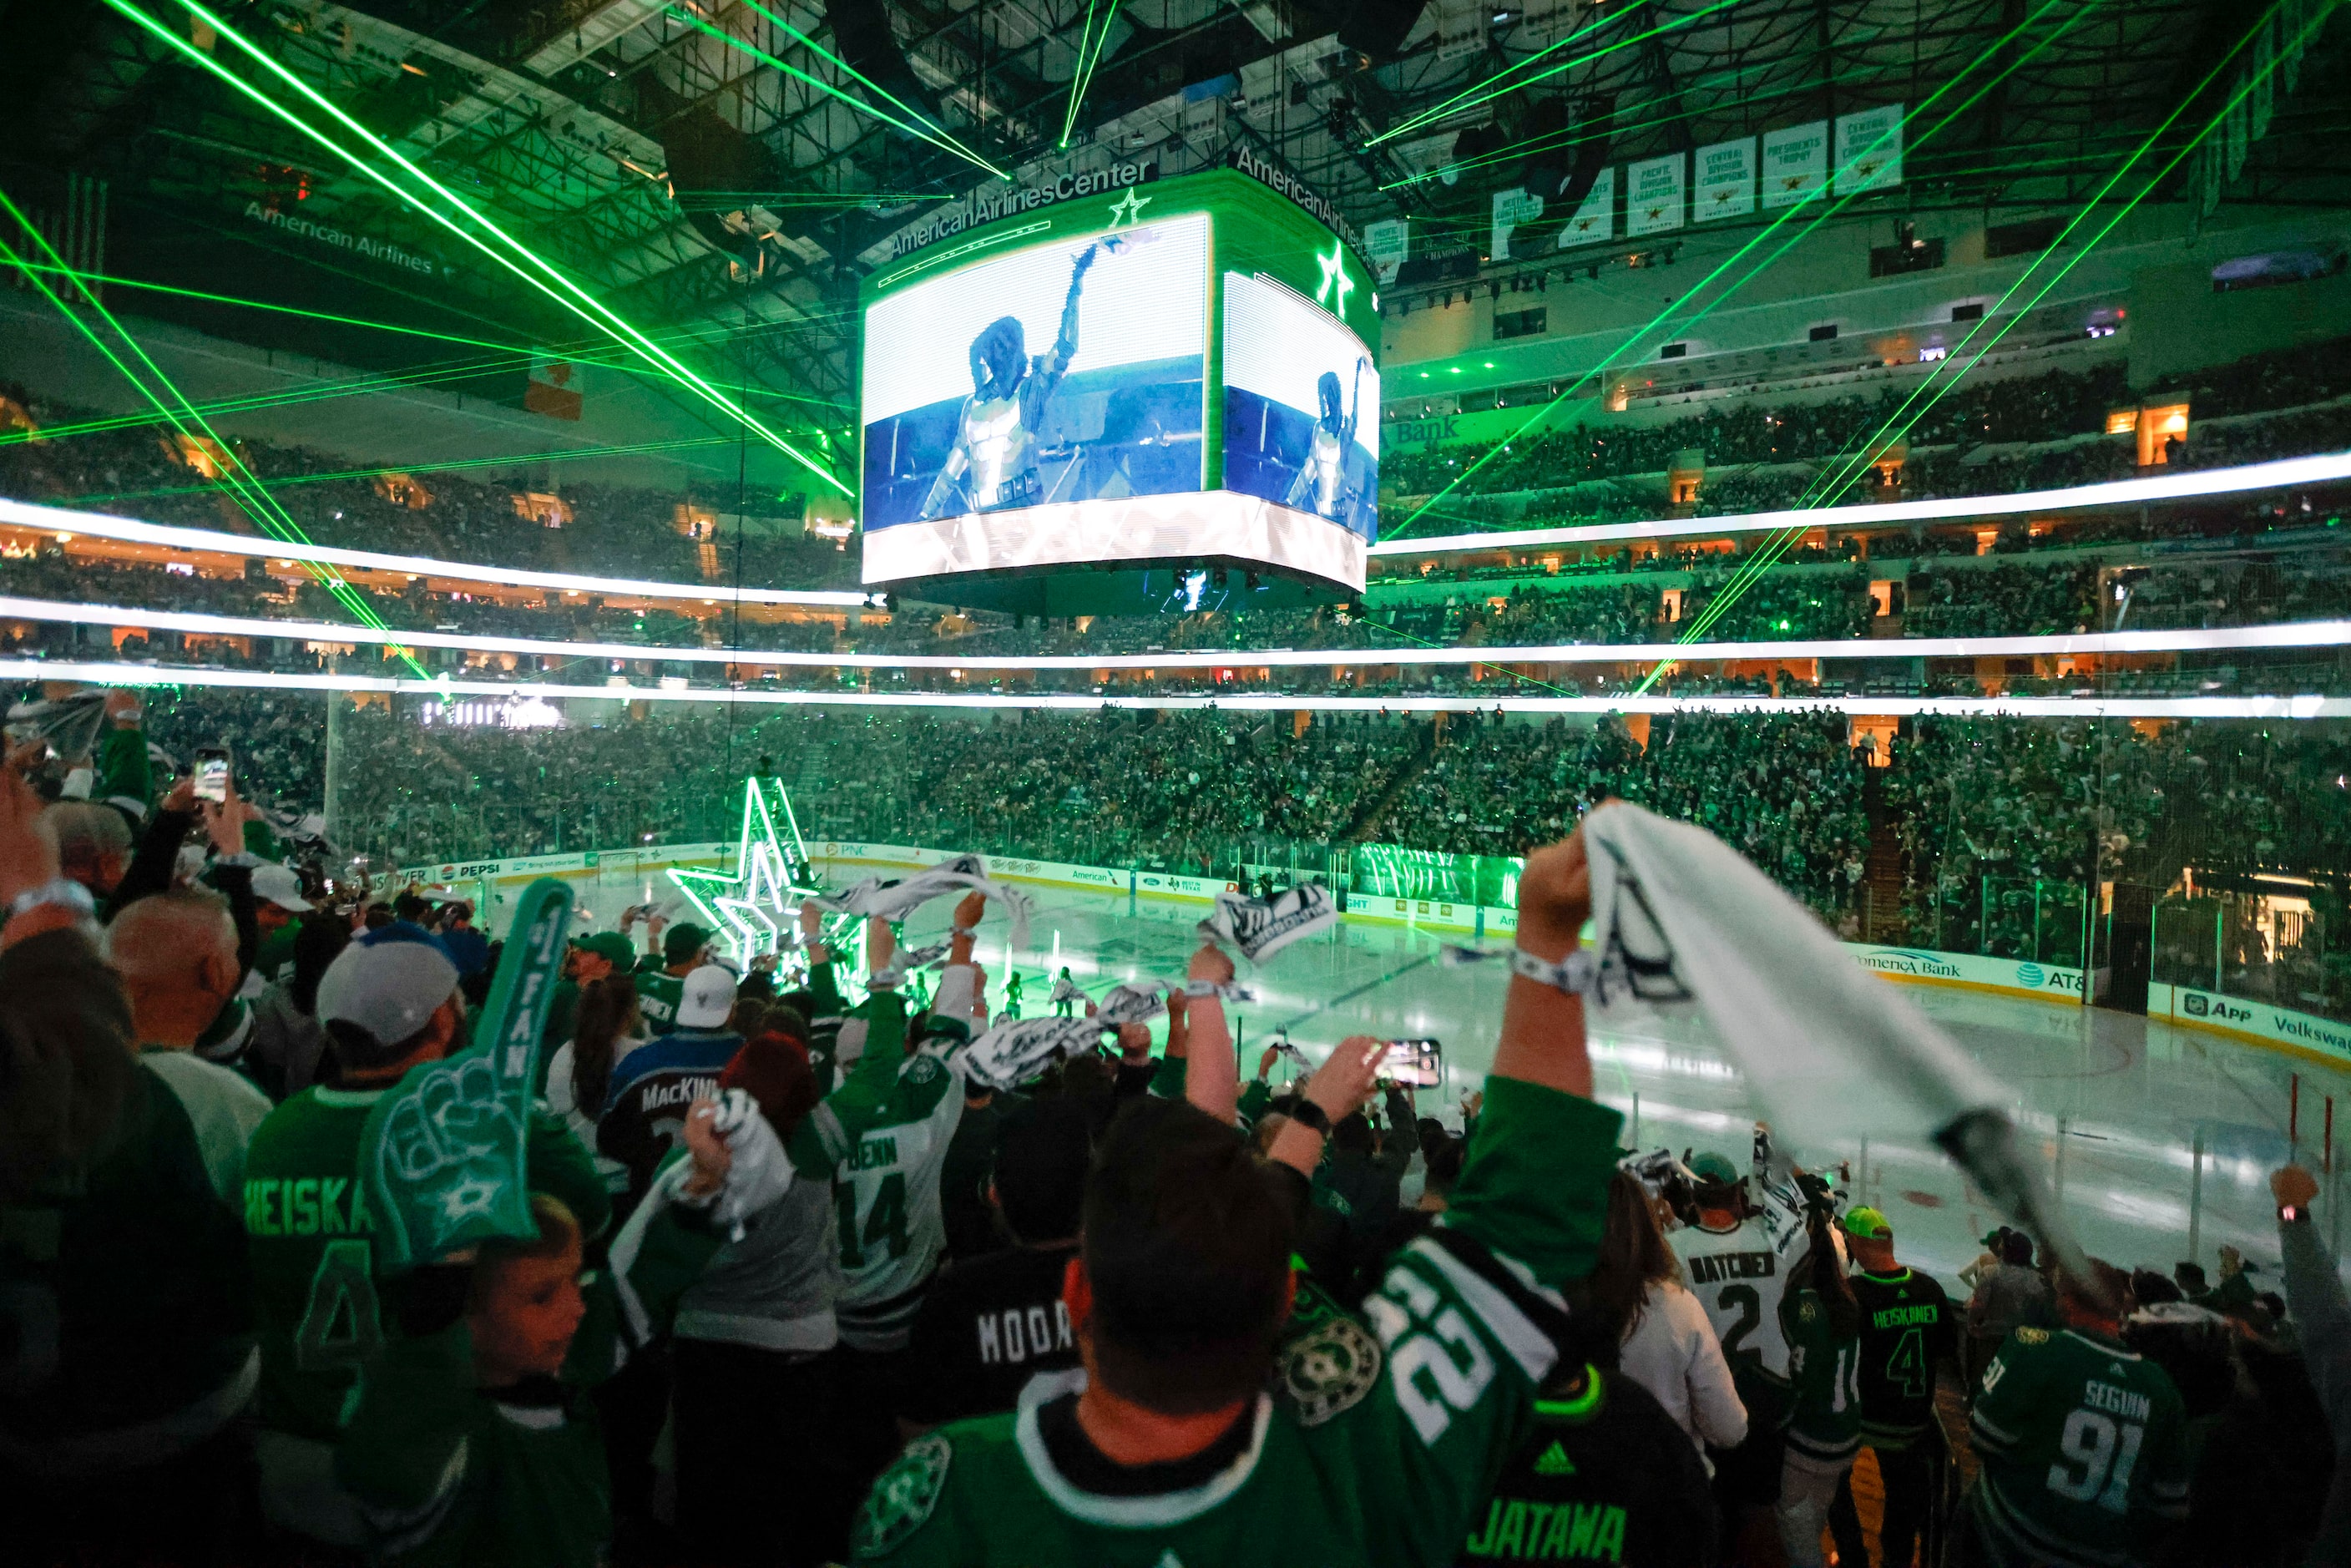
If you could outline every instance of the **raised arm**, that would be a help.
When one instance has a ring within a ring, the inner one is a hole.
[[[1189,963],[1184,1013],[1187,1036],[1186,1101],[1228,1124],[1236,1121],[1238,1092],[1238,1065],[1221,997],[1210,988],[1193,995],[1192,986],[1212,987],[1230,984],[1235,971],[1230,957],[1212,944],[1203,943]]]
[[[1590,1100],[1593,1078],[1586,1050],[1582,998],[1515,974],[1510,982],[1500,1035],[1489,1080],[1518,1080]],[[1582,928],[1590,916],[1590,874],[1580,831],[1562,844],[1543,848],[1529,858],[1520,882],[1517,947],[1547,963],[1558,964],[1580,946]]]

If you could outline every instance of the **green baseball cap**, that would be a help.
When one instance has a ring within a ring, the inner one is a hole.
[[[570,946],[605,958],[617,972],[627,973],[633,967],[637,955],[634,946],[628,937],[619,932],[600,932],[572,938]]]
[[[1893,1228],[1880,1210],[1865,1206],[1850,1208],[1843,1218],[1843,1226],[1848,1235],[1856,1239],[1872,1240],[1890,1239]]]
[[[1690,1162],[1691,1174],[1699,1181],[1735,1185],[1741,1179],[1737,1167],[1727,1156],[1716,1152],[1709,1151],[1696,1155]]]

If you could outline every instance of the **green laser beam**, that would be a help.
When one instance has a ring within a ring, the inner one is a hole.
[[[1708,316],[1863,193],[1855,191],[1824,201],[1839,177],[1874,152],[1887,137],[1907,130],[1968,76],[2067,0],[2043,0],[2042,5],[1994,40],[1930,95],[1840,166],[1831,178],[1762,228],[1585,372],[1578,376],[1499,444],[1472,463],[1406,518],[1391,538],[1399,538],[1424,516],[1512,444],[1541,424],[1585,385],[1628,355],[1654,331],[1782,229],[1811,211],[1810,221],[1779,245],[1778,248],[1672,329],[1682,333]],[[2088,0],[2044,37],[2013,59],[1922,134],[1909,140],[1909,147],[1922,146],[1956,122],[2001,82],[2058,40],[2104,2]]]
[[[1111,0],[1108,9],[1103,12],[1099,35],[1094,31],[1093,21],[1098,0],[1089,0],[1087,15],[1080,43],[1076,68],[1073,72],[1060,144],[1064,150],[1069,146],[1078,114],[1107,40],[1112,22],[1116,17],[1118,0]]]
[[[2222,108],[2073,256],[2045,281],[2032,298],[2008,318],[1950,378],[1936,386],[1949,360],[1916,389],[1875,431],[1851,444],[1812,484],[1797,505],[1803,509],[1831,508],[1869,466],[1867,457],[1903,437],[2076,267],[2220,124],[2231,110],[2275,67],[2275,61],[2248,79]],[[2097,210],[2105,198],[2268,23],[2280,5],[2274,5],[2127,156],[1959,346],[1964,350],[1979,330],[1999,318],[2040,269]],[[1772,536],[1747,559],[1677,641],[1687,643],[1701,639],[1747,591],[1763,577],[1810,525],[1795,525]],[[1673,662],[1669,659],[1652,670],[1636,693],[1645,693]],[[1915,413],[1904,416],[1931,386],[1935,392]]]
[[[603,343],[586,354],[553,350],[503,350],[496,356],[426,362],[395,371],[295,385],[279,390],[218,399],[196,405],[207,417],[291,406],[465,380],[512,369],[516,360],[549,355],[585,367],[615,370],[632,376],[659,377],[659,371],[620,361],[630,350]],[[0,447],[38,439],[60,439],[150,426],[159,422],[154,414],[133,413],[105,416],[48,426],[41,430],[0,433]],[[772,394],[784,401],[810,403],[830,410],[836,405],[818,399],[780,392]],[[693,335],[698,340],[721,336],[725,329],[714,328]]]
[[[747,9],[758,15],[896,110],[902,120],[841,90],[833,84],[711,24],[677,5],[670,7],[669,15],[893,128],[970,162],[999,179],[1009,180],[1009,174],[940,129],[933,129],[929,118],[902,102],[800,29],[755,0],[742,0]]]
[[[604,333],[631,345],[668,370],[683,384],[846,496],[852,492],[817,460],[799,450],[570,278],[300,78],[198,0],[175,0],[182,7],[308,101],[385,156],[423,187],[511,250],[511,257],[229,69],[207,51],[181,37],[129,0],[106,0],[108,5],[210,74],[234,88],[458,238]]]
[[[1500,665],[1483,661],[1474,661],[1469,667],[1486,669],[1536,685],[1562,696],[1576,696],[1581,695]],[[1441,648],[1449,646],[1380,622],[1366,617],[1363,623],[1381,632],[1433,648]],[[1334,658],[1332,663],[1340,664],[1350,661]]]
[[[1647,40],[1681,28],[1739,4],[1741,0],[1718,0],[1699,9],[1609,44],[1588,54],[1568,59],[1523,80],[1496,86],[1503,78],[1534,64],[1556,49],[1604,24],[1597,21],[1526,59],[1514,63],[1447,101],[1413,116],[1366,141],[1365,146],[1374,146],[1459,111],[1478,106]]]
[[[190,408],[190,415],[228,461],[223,469],[225,487],[259,516],[254,520],[283,542],[309,542],[298,525],[262,491],[234,451]],[[162,409],[162,400],[42,278],[26,273],[27,280],[108,359],[142,397]],[[158,384],[185,408],[188,401],[78,276],[67,267],[66,274],[82,298],[149,371]],[[391,630],[335,572],[313,565],[307,568],[363,625],[387,632]],[[64,259],[2,190],[0,204],[57,267],[65,267]],[[410,649],[395,649],[421,678],[431,678]],[[0,239],[0,259],[20,265],[25,257]],[[184,439],[192,439],[185,426],[174,420],[174,426]]]

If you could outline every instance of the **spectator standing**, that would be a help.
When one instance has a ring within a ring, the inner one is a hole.
[[[1560,1354],[1540,1323],[1565,1330],[1552,1292],[1593,1267],[1620,1117],[1593,1103],[1579,998],[1513,976],[1482,1124],[1443,1225],[1398,1257],[1365,1311],[1371,1326],[1334,1318],[1276,1352],[1291,1298],[1291,1206],[1233,1125],[1228,1076],[1221,1114],[1153,1095],[1131,1101],[1113,1124],[1086,1183],[1079,1253],[1063,1288],[1083,1368],[1032,1379],[1013,1413],[952,1424],[913,1443],[872,1490],[854,1531],[855,1561],[910,1567],[979,1561],[1438,1563],[1458,1556],[1485,1503],[1495,1466],[1523,1432]],[[1590,900],[1580,841],[1531,856],[1520,883],[1519,945],[1549,964],[1574,950]],[[1296,1172],[1319,1161],[1323,1128],[1350,1113],[1369,1090],[1379,1042],[1357,1039],[1326,1061],[1275,1144],[1275,1160]],[[1212,990],[1195,1008],[1217,1014],[1201,1065],[1233,1071]]]
[[[2289,1166],[2272,1175],[2271,1186],[2277,1205],[2280,1242],[2283,1256],[2285,1293],[2291,1316],[2298,1325],[2310,1377],[2333,1438],[2334,1469],[2307,1561],[2315,1563],[2351,1562],[2351,1308],[2335,1264],[2320,1239],[2310,1209],[2318,1191],[2315,1177],[2300,1166]]]
[[[1068,1265],[1077,1256],[1081,1205],[1091,1153],[1091,1118],[1085,1108],[1058,1096],[1025,1102],[1005,1118],[987,1192],[1014,1245],[1008,1250],[958,1264],[935,1280],[912,1331],[899,1416],[910,1437],[948,1421],[1012,1409],[1031,1375],[1076,1366],[1078,1355],[1063,1292]]]
[[[1860,1310],[1859,1384],[1863,1442],[1873,1451],[1885,1500],[1880,1537],[1881,1568],[1908,1568],[1933,1502],[1937,1377],[1940,1370],[1958,1367],[1958,1317],[1941,1285],[1930,1276],[1896,1261],[1894,1230],[1880,1210],[1859,1206],[1846,1212],[1843,1223],[1848,1253],[1857,1270],[1849,1282]],[[1866,1562],[1849,1473],[1840,1483],[1829,1520],[1842,1561]]]
[[[2011,1332],[1986,1369],[1970,1423],[1980,1469],[1969,1499],[1970,1562],[2007,1568],[2043,1564],[2139,1563],[2153,1560],[2165,1531],[2188,1515],[2189,1471],[2180,1396],[2161,1367],[2122,1346],[2118,1322],[2127,1308],[2127,1275],[2108,1264],[2090,1259],[2087,1276],[2063,1275],[2056,1296],[2062,1326],[2021,1325]]]
[[[1747,1436],[1748,1416],[1706,1309],[1679,1279],[1680,1266],[1666,1242],[1642,1184],[1622,1169],[1611,1179],[1607,1226],[1589,1289],[1591,1308],[1615,1326],[1615,1371],[1647,1391],[1700,1454],[1707,1448],[1736,1449]]]
[[[574,1033],[576,1013],[582,988],[612,973],[633,974],[638,956],[628,936],[619,932],[601,932],[571,938],[566,952],[563,973],[555,988],[542,1031],[542,1074],[550,1070],[555,1051]]]
[[[300,929],[300,918],[317,908],[303,894],[301,879],[291,868],[277,862],[264,862],[253,868],[252,883],[259,943],[251,971],[265,985],[277,980],[293,960]]]
[[[252,1004],[253,1035],[245,1067],[256,1084],[275,1101],[282,1101],[316,1082],[326,1047],[326,1034],[317,1017],[317,992],[323,975],[351,940],[349,920],[331,912],[321,912],[301,918],[294,939],[291,961]]]
[[[1676,1244],[1695,1296],[1707,1312],[1748,1420],[1744,1438],[1732,1448],[1712,1449],[1715,1494],[1722,1515],[1727,1549],[1754,1554],[1770,1551],[1770,1511],[1780,1501],[1784,1454],[1783,1429],[1789,1407],[1790,1354],[1782,1306],[1789,1284],[1773,1236],[1759,1216],[1749,1214],[1740,1176],[1729,1156],[1709,1150],[1690,1160],[1698,1223],[1676,1232]]]
[[[2022,1326],[2047,1327],[2057,1321],[2055,1298],[2046,1277],[2032,1266],[2033,1248],[2030,1236],[2011,1229],[2001,1239],[2002,1262],[1980,1279],[1967,1304],[1970,1386],[1978,1384],[1993,1354],[2013,1331]]]
[[[463,982],[483,973],[489,967],[491,947],[488,938],[473,925],[474,907],[470,901],[457,900],[444,906],[438,934]]]
[[[136,1051],[131,1003],[88,935],[89,890],[61,874],[54,846],[37,827],[41,803],[12,767],[0,775],[0,1200],[11,1220],[0,1232],[0,1343],[11,1348],[0,1390],[0,1487],[11,1499],[6,1554],[24,1562],[101,1559],[209,1563],[238,1561],[249,1481],[237,1416],[251,1399],[256,1374],[244,1240],[206,1166],[181,1098]]]
[[[1782,1483],[1776,1511],[1783,1545],[1792,1568],[1825,1568],[1822,1540],[1833,1500],[1845,1480],[1861,1443],[1861,1404],[1858,1386],[1860,1315],[1823,1211],[1810,1216],[1811,1250],[1791,1276],[1781,1308],[1790,1351],[1791,1400]]]
[[[233,1210],[239,1207],[247,1144],[272,1107],[268,1097],[240,1073],[197,1056],[194,1046],[238,987],[237,937],[224,899],[206,891],[192,888],[149,895],[128,906],[108,929],[105,946],[131,1007],[134,1030],[142,1059],[176,1093],[196,1134],[198,1149],[222,1202]]]
[[[647,1042],[639,1009],[633,977],[624,970],[610,970],[586,985],[574,1009],[575,1034],[555,1051],[546,1076],[544,1103],[588,1148],[597,1149],[601,1110],[609,1101],[615,1071]],[[596,1156],[609,1190],[617,1196],[628,1193],[632,1168],[622,1161],[600,1152]]]
[[[737,979],[731,970],[707,964],[687,975],[676,989],[670,1030],[621,1057],[617,1047],[596,1135],[598,1152],[627,1167],[628,1193],[620,1207],[623,1217],[643,1196],[656,1169],[676,1146],[684,1108],[695,1100],[716,1094],[718,1076],[743,1046],[743,1038],[727,1028],[736,1002]],[[637,1006],[649,1016],[656,977],[637,977]],[[569,1066],[576,1078],[580,1058],[576,1051]]]
[[[364,1512],[337,1479],[333,1449],[363,1374],[383,1348],[386,1328],[357,1172],[360,1138],[371,1108],[412,1067],[444,1057],[457,1036],[462,1009],[456,971],[436,941],[413,924],[395,922],[354,938],[325,971],[318,991],[318,1015],[330,1040],[320,1082],[278,1105],[256,1132],[246,1155],[243,1208],[262,1348],[257,1441],[264,1513],[280,1527],[324,1545],[356,1550],[368,1541]],[[603,1229],[611,1207],[588,1152],[550,1115],[532,1118],[527,1154],[533,1187],[559,1197],[591,1237]]]
[[[637,961],[637,983],[641,1010],[654,1035],[659,1036],[684,1026],[679,1017],[686,978],[705,964],[710,933],[691,922],[668,926],[662,936],[662,955],[658,964],[649,956]]]
[[[825,1357],[839,1341],[834,1305],[841,1285],[833,1242],[834,1204],[828,1182],[796,1179],[778,1199],[751,1217],[743,1236],[724,1242],[681,1297],[672,1330],[678,1526],[691,1561],[710,1567],[806,1568],[839,1558],[853,1498],[831,1440],[834,1405]],[[780,1032],[761,1032],[747,1041],[720,1074],[720,1087],[748,1091],[779,1141],[788,1144],[819,1101],[805,1048]]]

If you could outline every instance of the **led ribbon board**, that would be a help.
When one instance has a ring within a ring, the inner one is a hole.
[[[863,287],[862,513],[866,583],[1074,567],[1218,561],[1267,568],[1359,591],[1377,524],[1378,321],[1371,271],[1341,238],[1292,203],[1238,172],[1216,171],[1177,179],[1117,184],[967,227],[878,271]]]

